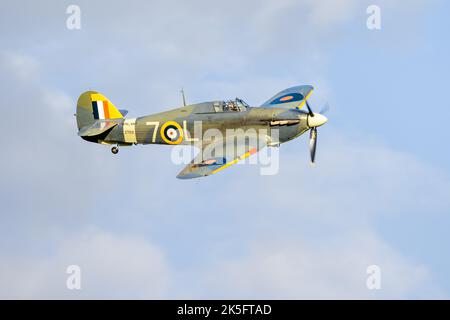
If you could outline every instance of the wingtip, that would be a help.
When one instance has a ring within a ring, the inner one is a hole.
[[[177,175],[176,178],[182,180],[186,180],[202,177],[205,175],[199,175],[190,173],[186,174],[183,174],[181,173]]]

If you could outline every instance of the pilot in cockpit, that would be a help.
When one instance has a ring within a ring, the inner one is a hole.
[[[227,109],[231,111],[239,112],[240,110],[240,109],[234,101],[228,101],[227,104]]]

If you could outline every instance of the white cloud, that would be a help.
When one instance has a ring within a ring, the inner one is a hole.
[[[359,230],[358,232],[350,231],[346,235],[334,236],[323,235],[324,241],[315,242],[298,236],[296,240],[290,238],[285,240],[265,238],[256,239],[246,256],[222,261],[214,270],[209,270],[207,283],[215,297],[225,298],[294,299],[361,299],[384,298],[390,299],[413,298],[443,298],[442,292],[433,285],[433,281],[426,267],[414,264],[406,260],[369,230]],[[381,290],[372,291],[366,288],[367,267],[375,264],[381,268]]]
[[[11,75],[21,81],[27,82],[31,80],[35,80],[38,74],[39,68],[37,61],[28,55],[15,53],[11,52],[2,52],[0,56],[2,68],[6,69],[9,73]]]
[[[4,137],[3,154],[0,160],[0,171],[3,179],[0,184],[4,206],[1,218],[9,221],[26,217],[37,224],[49,224],[57,220],[84,216],[84,212],[94,201],[94,192],[100,188],[106,192],[109,187],[106,179],[110,170],[114,171],[115,165],[107,152],[95,154],[89,152],[89,144],[83,144],[78,136],[74,114],[75,110],[75,100],[64,92],[50,88],[43,83],[40,63],[33,56],[16,53],[8,53],[1,56],[0,65],[1,74],[0,103],[5,107],[2,111],[3,118],[7,119],[0,128],[0,134]],[[15,213],[12,219],[6,215],[11,212]]]
[[[167,294],[170,281],[170,273],[166,259],[160,248],[143,239],[133,237],[119,236],[93,229],[87,229],[72,236],[66,237],[52,252],[33,257],[22,254],[17,257],[2,256],[0,267],[0,297],[4,299],[29,299],[33,298],[68,299],[103,299],[107,298],[144,299],[164,298]],[[66,286],[66,281],[69,276],[66,272],[68,265],[78,265],[81,269],[81,290],[69,290]]]

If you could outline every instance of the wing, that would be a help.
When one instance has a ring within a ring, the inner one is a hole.
[[[118,121],[104,120],[97,120],[91,125],[86,126],[80,129],[78,133],[79,136],[83,137],[87,137],[96,136],[114,128],[119,123]]]
[[[296,109],[300,109],[305,103],[305,97],[307,100],[312,93],[314,89],[311,85],[303,85],[301,86],[297,86],[286,89],[278,93],[270,99],[260,106],[262,107],[269,108],[277,107],[276,108]]]
[[[223,170],[240,161],[256,153],[266,145],[266,136],[261,136],[254,138],[246,139],[242,136],[234,136],[232,137],[227,137],[226,142],[222,139],[213,142],[204,146],[197,156],[177,175],[177,178],[182,179],[189,179],[207,176],[211,175]]]

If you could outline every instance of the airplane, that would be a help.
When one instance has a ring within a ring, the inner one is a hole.
[[[258,107],[252,107],[241,99],[186,104],[183,90],[183,106],[175,109],[136,118],[124,118],[129,111],[117,109],[113,103],[102,94],[94,91],[87,91],[81,94],[77,102],[76,117],[79,137],[87,141],[101,144],[112,145],[111,152],[117,155],[120,146],[129,146],[138,144],[189,145],[197,146],[201,151],[176,177],[182,179],[190,179],[212,175],[254,154],[265,147],[278,147],[310,130],[309,142],[311,163],[315,163],[317,139],[317,128],[327,123],[328,119],[323,114],[326,110],[314,114],[309,104],[308,100],[314,89],[311,85],[302,85],[288,88],[278,93]],[[206,137],[211,131],[216,134]],[[304,105],[307,110],[301,110]]]

